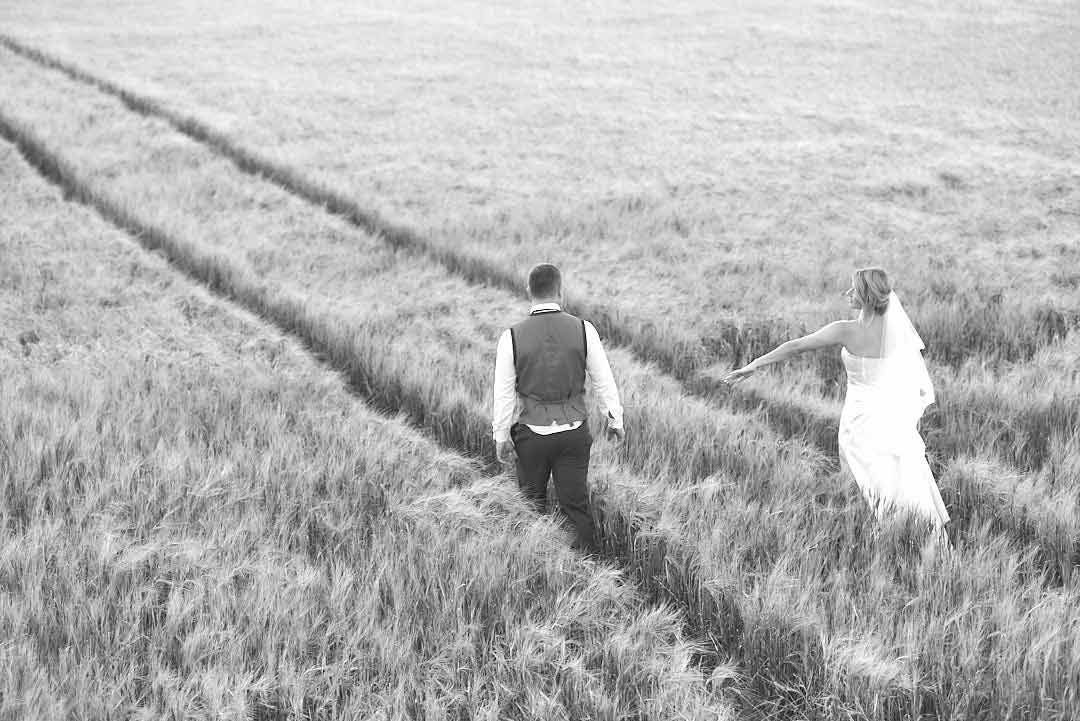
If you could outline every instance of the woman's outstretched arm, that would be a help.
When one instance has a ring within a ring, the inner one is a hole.
[[[741,368],[733,371],[723,378],[723,382],[731,384],[740,381],[766,365],[785,361],[801,353],[821,348],[843,344],[847,336],[847,329],[850,321],[837,321],[827,325],[815,332],[786,342],[765,354],[755,359]]]

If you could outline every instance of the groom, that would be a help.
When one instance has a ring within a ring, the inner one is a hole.
[[[544,511],[549,477],[553,477],[559,505],[577,531],[574,546],[589,553],[598,550],[594,525],[588,507],[587,477],[592,439],[588,426],[585,396],[586,374],[602,411],[606,412],[608,433],[622,442],[625,436],[619,395],[599,336],[592,324],[562,311],[562,284],[560,271],[553,264],[537,264],[529,273],[527,289],[531,302],[530,315],[501,334],[497,347],[494,380],[493,432],[498,460],[506,465],[516,458],[518,486],[539,512]]]

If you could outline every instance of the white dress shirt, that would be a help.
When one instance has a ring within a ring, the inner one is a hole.
[[[493,395],[493,435],[496,442],[508,441],[510,428],[520,414],[521,408],[516,389],[516,372],[511,332],[508,328],[501,335],[497,345]],[[623,427],[623,410],[610,366],[597,331],[590,322],[584,321],[586,341],[586,374],[590,391],[598,400],[601,410],[607,413],[609,426],[616,429]],[[581,421],[573,423],[544,426],[527,425],[533,432],[544,435],[575,429],[581,425]],[[559,303],[543,303],[532,306],[529,313],[561,311]]]

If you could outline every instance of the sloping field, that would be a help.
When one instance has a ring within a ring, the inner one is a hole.
[[[1007,344],[992,322],[978,324],[961,344],[956,310],[1000,294],[1013,331],[1042,305],[1077,311],[1059,296],[1077,291],[1075,236],[1080,214],[1077,17],[1066,2],[998,2],[958,8],[936,3],[843,2],[667,3],[662,10],[608,2],[582,7],[559,0],[493,9],[482,4],[328,3],[315,10],[279,3],[248,2],[164,10],[133,3],[78,6],[46,2],[4,11],[5,28],[27,41],[86,63],[100,72],[198,114],[227,135],[348,191],[368,208],[416,225],[427,237],[495,255],[514,270],[532,260],[536,243],[574,271],[577,288],[651,321],[710,340],[709,323],[761,321],[812,325],[843,310],[838,298],[852,267],[874,261],[893,267],[938,356],[949,359]]]
[[[692,700],[702,678],[741,674],[729,691],[745,712],[798,717],[860,716],[899,718],[911,715],[1068,718],[1075,708],[1074,635],[1057,631],[1073,627],[1077,615],[1071,572],[1075,539],[1075,493],[1034,476],[1006,484],[1017,472],[979,460],[950,459],[943,481],[956,517],[953,551],[941,553],[917,529],[872,525],[849,483],[835,474],[830,459],[795,437],[781,435],[763,414],[705,392],[642,362],[645,352],[613,348],[612,356],[629,408],[632,442],[617,452],[599,443],[594,488],[607,552],[651,594],[682,607],[680,622],[705,645],[681,694]],[[153,116],[133,111],[108,93],[5,50],[0,127],[38,171],[202,283],[287,329],[346,376],[353,391],[385,410],[406,411],[411,422],[454,451],[489,453],[486,402],[490,354],[498,331],[521,310],[521,299],[496,287],[479,285],[465,269],[453,270],[421,246],[397,249],[281,186],[239,169],[213,144],[203,144]],[[441,686],[429,702],[443,703],[482,671],[472,670]],[[399,569],[402,575],[442,579],[450,570]],[[423,649],[401,659],[402,667],[424,667]],[[671,706],[645,708],[641,714],[664,718]],[[420,554],[416,562],[443,562],[438,553]],[[509,715],[529,716],[519,705]]]
[[[86,209],[67,202],[5,143],[0,144],[0,208],[8,221],[0,231],[0,318],[6,330],[0,348],[0,484],[0,583],[4,601],[0,615],[0,717],[15,719],[98,718],[406,718],[442,716],[560,718],[650,716],[726,718],[726,705],[692,669],[698,649],[684,638],[678,612],[649,602],[619,572],[571,554],[563,532],[526,510],[507,478],[484,479],[476,463],[446,451],[395,419],[374,414],[287,336],[205,292]]]

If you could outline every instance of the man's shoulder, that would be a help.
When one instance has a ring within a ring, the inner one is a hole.
[[[504,329],[500,332],[497,343],[499,348],[506,346],[510,346],[513,342],[513,329],[509,327]]]
[[[511,329],[519,328],[531,324],[538,324],[554,322],[568,324],[573,323],[575,324],[590,323],[578,317],[564,311],[550,311],[531,314],[526,316],[510,326]]]

